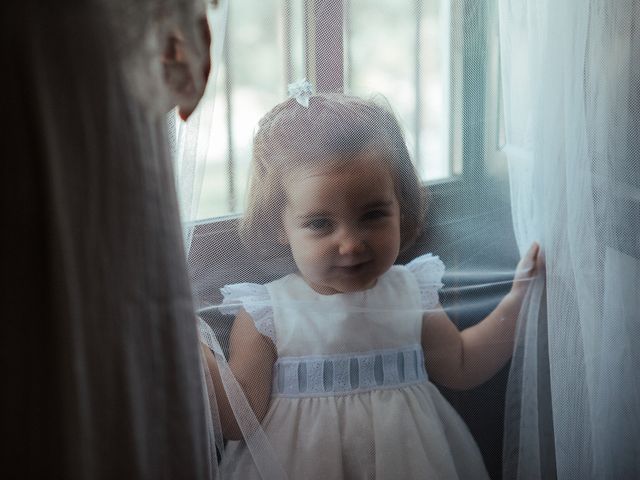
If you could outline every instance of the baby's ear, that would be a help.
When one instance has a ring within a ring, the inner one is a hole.
[[[191,38],[203,44],[199,45],[191,45],[181,31],[176,28],[167,33],[162,52],[163,78],[172,98],[173,103],[177,105],[180,117],[185,121],[195,109],[203,95],[210,69],[210,62],[209,53],[211,38],[206,16],[198,21],[199,35]]]

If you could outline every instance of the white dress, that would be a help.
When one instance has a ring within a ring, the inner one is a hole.
[[[254,320],[258,331],[273,339],[279,357],[274,367],[272,400],[262,426],[277,458],[290,479],[314,480],[393,479],[488,479],[479,450],[463,421],[428,379],[420,344],[422,313],[437,304],[444,266],[437,256],[423,255],[406,266],[395,266],[379,278],[375,286],[365,291],[347,294],[321,295],[310,288],[297,273],[265,285],[237,284],[224,287],[224,313],[235,313],[241,304]],[[224,478],[252,479],[260,477],[244,442],[228,442],[223,463]]]

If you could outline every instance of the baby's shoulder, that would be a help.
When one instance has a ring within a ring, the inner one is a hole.
[[[226,284],[221,290],[223,298],[220,306],[218,307],[221,313],[229,315],[237,315],[241,309],[247,312],[253,320],[257,330],[262,334],[270,338],[275,341],[275,331],[273,317],[273,310],[271,298],[269,291],[266,285],[252,283]]]

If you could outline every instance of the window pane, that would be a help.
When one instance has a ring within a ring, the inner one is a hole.
[[[292,78],[304,77],[302,2],[282,0],[234,0],[229,3],[229,13],[224,57],[217,84],[214,114],[215,118],[210,133],[214,144],[213,153],[207,164],[203,181],[198,218],[207,218],[242,211],[251,154],[252,138],[259,119],[271,108],[286,97],[286,86]],[[232,140],[229,150],[229,136]],[[288,35],[289,42],[284,41]]]
[[[408,144],[423,180],[445,179],[453,174],[450,144],[450,51],[449,0],[345,0],[345,74],[346,92],[366,96],[377,93],[384,95],[398,116],[405,130]],[[286,97],[286,86],[289,82],[306,76],[304,0],[235,0],[229,3],[229,15],[224,54],[217,84],[213,125],[207,125],[213,148],[205,170],[198,213],[200,219],[241,212],[243,205],[251,153],[252,137],[259,119],[272,107]]]
[[[422,178],[426,180],[442,179],[452,175],[449,142],[450,81],[449,68],[450,29],[449,24],[449,2],[445,0],[349,0],[348,11],[345,25],[347,41],[347,77],[348,91],[358,95],[382,94],[387,98],[405,129],[410,150]]]

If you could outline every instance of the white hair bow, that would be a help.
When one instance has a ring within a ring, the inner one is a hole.
[[[295,98],[296,101],[301,105],[308,108],[309,104],[309,100],[313,92],[312,86],[310,82],[308,82],[306,78],[301,79],[288,85],[288,93],[290,98]]]

